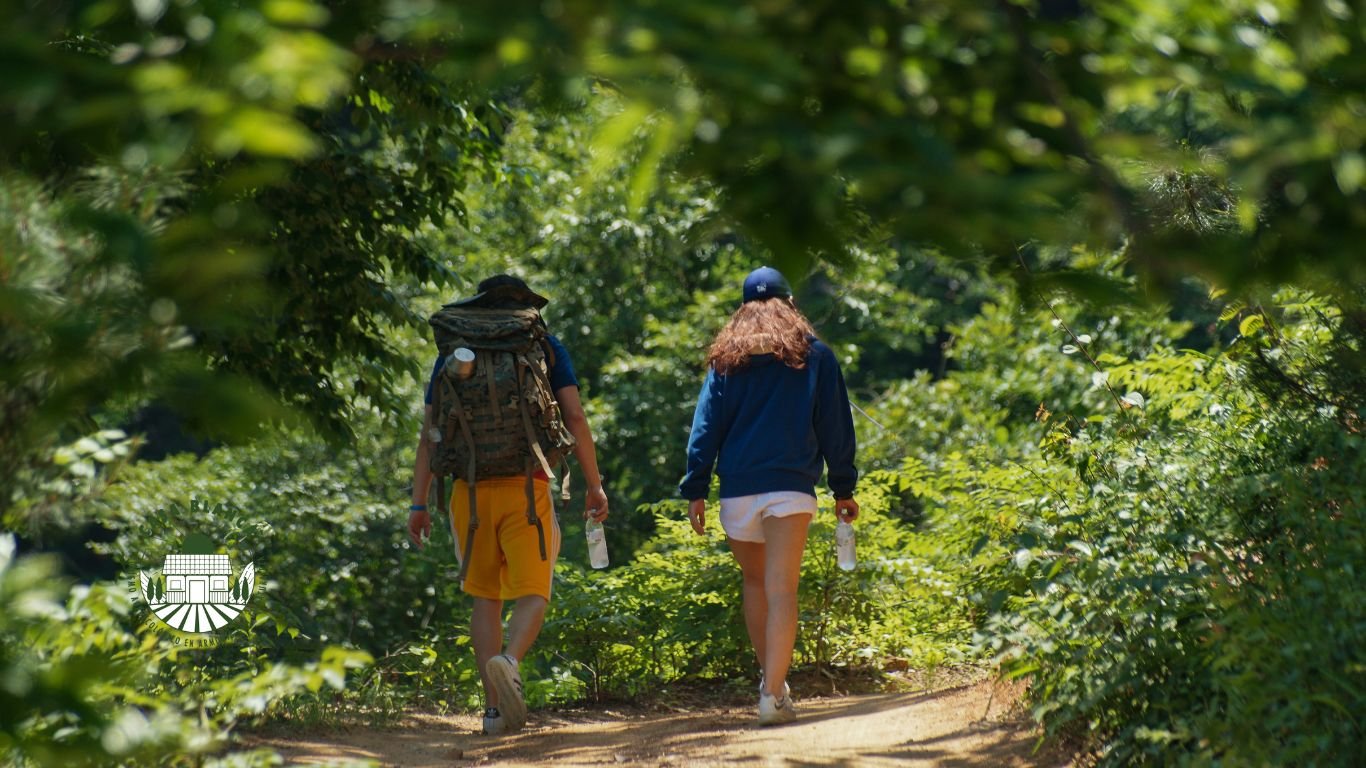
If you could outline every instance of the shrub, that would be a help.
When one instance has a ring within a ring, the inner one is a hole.
[[[344,688],[347,672],[368,662],[367,654],[336,648],[323,649],[318,660],[292,664],[263,660],[249,645],[236,645],[232,663],[207,664],[197,651],[178,646],[169,634],[132,631],[137,616],[126,586],[108,583],[68,588],[56,577],[55,562],[45,557],[14,558],[14,538],[0,535],[0,719],[0,761],[16,765],[181,765],[186,758],[206,759],[229,746],[232,728],[283,708],[300,694]],[[234,756],[235,765],[267,764],[274,759],[270,753],[248,753]]]
[[[1360,426],[1359,388],[1334,388],[1324,373],[1327,350],[1345,342],[1334,310],[1312,299],[1285,304],[1275,335],[1256,336],[1262,324],[1242,322],[1233,348],[1223,356],[1158,351],[1134,363],[1104,358],[1112,382],[1147,393],[1135,406],[1058,424],[1043,441],[1044,456],[1020,471],[1070,468],[1063,478],[1053,474],[1055,493],[1008,539],[1015,555],[985,572],[998,574],[997,608],[978,637],[979,646],[996,652],[1008,674],[1030,678],[1034,714],[1054,733],[1085,735],[1103,764],[1351,765],[1363,751],[1362,728],[1355,715],[1366,705],[1366,601],[1357,571],[1366,536],[1360,487],[1366,477],[1366,446]],[[1279,379],[1262,366],[1275,360]]]
[[[758,676],[743,618],[740,573],[713,521],[709,537],[698,538],[684,518],[682,502],[664,502],[641,509],[655,516],[657,532],[628,566],[601,572],[585,571],[579,563],[560,563],[553,604],[533,655],[542,675],[595,697],[632,696],[678,680]],[[839,571],[834,558],[832,499],[825,498],[810,530],[799,596],[799,631],[795,663],[820,668],[836,666],[878,669],[892,657],[922,668],[962,660],[971,629],[951,555],[941,553],[929,538],[910,529],[887,512],[908,481],[891,473],[865,479],[858,492],[863,511],[857,524],[859,564],[854,572]]]

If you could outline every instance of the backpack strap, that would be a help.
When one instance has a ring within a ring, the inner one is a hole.
[[[528,505],[527,510],[528,523],[537,528],[539,550],[542,561],[548,560],[543,526],[540,520],[535,507],[533,480],[533,464],[529,455],[525,463],[525,486]],[[529,446],[549,478],[551,474],[549,464],[535,436],[525,397],[519,397],[518,403]],[[517,370],[519,386],[524,392],[525,378],[525,370],[530,367],[523,355],[517,355]]]
[[[554,369],[556,362],[556,357],[553,346],[550,343],[548,337],[543,336],[538,340],[541,346],[549,369]]]
[[[460,570],[458,576],[458,582],[463,587],[468,571],[473,542],[478,525],[478,519],[476,505],[476,482],[472,480],[467,480],[468,503],[470,519],[467,529],[464,550],[460,563]],[[474,459],[470,458],[470,470],[473,474],[474,466]]]
[[[486,359],[483,362],[483,367],[485,371],[487,383],[490,408],[493,411],[497,428],[502,429],[504,425],[502,411],[498,404],[495,374],[495,365],[491,357],[485,355]]]
[[[525,397],[518,397],[518,403],[520,412],[531,452],[537,459],[549,479],[553,475],[553,471],[547,458],[539,442],[536,438]],[[536,366],[532,366],[524,355],[518,355],[516,359],[519,391],[525,392],[525,372],[529,370],[534,371],[532,375],[540,381],[545,382]]]
[[[560,496],[562,501],[569,501],[571,497],[570,488],[570,468],[567,458],[567,454],[561,454],[560,466],[563,474],[561,483]],[[537,366],[531,365],[529,361],[525,361],[526,365],[543,387],[545,394],[551,401],[555,401],[555,394],[548,377],[548,373]],[[541,339],[541,346],[546,357],[547,369],[553,369],[555,362],[555,356],[553,348],[547,339]],[[547,476],[554,476],[551,472],[547,471]]]
[[[546,396],[554,403],[554,393],[548,377],[548,373],[539,366],[533,365],[523,357],[518,358],[531,371],[533,376],[540,384]],[[570,486],[570,469],[566,454],[562,453],[560,457],[560,466],[563,474],[560,486],[560,496],[562,501],[567,501],[571,499]],[[554,367],[554,351],[548,340],[542,339],[541,345],[546,356],[548,369]],[[537,445],[533,442],[534,449],[542,457],[543,463],[548,463]],[[546,471],[548,476],[554,476],[547,466]]]
[[[531,365],[530,361],[523,356],[519,356],[522,364],[532,371],[533,375],[543,388],[546,396],[554,402],[554,391],[549,380],[547,371],[540,366]]]
[[[475,532],[478,526],[478,518],[476,506],[476,458],[475,443],[458,394],[451,386],[450,395],[454,400],[448,419],[447,430],[449,434],[451,421],[457,422],[464,440],[469,448],[466,481],[467,485],[469,513],[470,517],[467,532],[458,580],[462,585],[467,575]]]
[[[436,486],[436,502],[435,506],[444,510],[452,530],[453,541],[455,541],[454,522],[450,515],[450,510],[446,497],[444,473],[438,473],[435,478]],[[432,383],[432,411],[433,417],[441,411],[442,394],[444,382],[439,371]],[[436,429],[435,418],[430,422],[424,421],[423,428],[425,438],[427,429]],[[436,445],[429,444],[429,450],[434,451],[438,450]],[[458,542],[456,548],[459,557]],[[446,439],[443,433],[442,440]]]
[[[533,475],[533,466],[529,457],[526,462],[525,481],[525,489],[527,501],[527,512],[528,522],[537,529],[539,552],[542,561],[547,560],[547,553],[545,541],[544,529],[535,507],[535,501]]]
[[[436,508],[444,508],[448,523],[451,527],[454,540],[454,522],[450,515],[450,510],[446,501],[445,478],[445,474],[438,474],[435,479],[436,487]],[[457,556],[459,555],[457,542]],[[433,505],[429,501],[429,507]]]

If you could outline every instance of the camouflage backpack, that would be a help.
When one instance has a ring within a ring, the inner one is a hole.
[[[467,481],[471,517],[461,561],[460,580],[464,579],[478,518],[475,506],[475,482],[488,478],[524,476],[526,480],[528,523],[538,529],[541,558],[546,559],[544,532],[536,512],[532,479],[535,469],[542,468],[549,477],[553,465],[561,463],[575,442],[564,424],[549,381],[549,370],[554,364],[554,355],[540,311],[529,307],[505,308],[476,307],[456,303],[445,306],[430,318],[439,352],[446,361],[433,383],[430,467],[438,482],[438,499],[444,498],[444,478],[448,475]],[[473,365],[459,362],[452,354],[460,348],[474,352]]]

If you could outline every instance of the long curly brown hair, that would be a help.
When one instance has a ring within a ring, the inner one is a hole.
[[[707,365],[722,375],[744,368],[754,354],[771,353],[779,360],[790,367],[800,369],[805,367],[814,332],[809,322],[788,298],[772,298],[743,303],[735,312],[713,342],[708,352]]]

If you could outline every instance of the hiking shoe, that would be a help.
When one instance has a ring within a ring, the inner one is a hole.
[[[494,707],[488,707],[484,713],[482,727],[482,733],[486,735],[497,735],[505,733],[509,730],[507,722],[498,709]]]
[[[761,692],[759,702],[758,713],[758,721],[760,726],[774,725],[792,722],[796,717],[795,709],[790,697],[787,693],[785,688],[784,696],[780,697],[775,697],[765,692]]]
[[[526,722],[527,710],[523,695],[523,685],[519,674],[517,659],[505,654],[494,657],[487,662],[486,669],[489,678],[498,694],[499,710],[506,725],[507,730],[514,731],[520,730]]]

